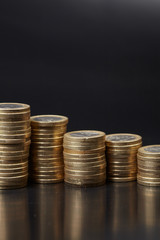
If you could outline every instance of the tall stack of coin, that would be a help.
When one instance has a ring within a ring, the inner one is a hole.
[[[138,169],[137,180],[139,184],[150,186],[160,186],[160,145],[149,145],[151,146],[146,146],[139,149],[138,152],[137,156],[138,164]]]
[[[142,140],[141,136],[133,134],[111,134],[106,136],[107,156],[107,170],[108,178],[110,181],[119,182],[124,182],[136,180],[137,176],[137,153],[138,149],[142,146]]]
[[[28,161],[30,142],[31,129],[30,126],[30,106],[25,104],[15,103],[0,103],[0,189],[5,189],[18,188],[26,186],[28,178]]]
[[[79,186],[91,186],[100,185],[104,183],[106,179],[106,170],[105,147],[105,133],[98,131],[81,130],[83,131],[77,131],[66,133],[64,136],[64,153],[65,175],[65,182],[71,184]]]
[[[67,129],[68,118],[63,116],[55,115],[42,115],[36,116],[31,117],[31,124],[32,134],[31,138],[30,167],[30,176],[33,181],[39,183],[54,183],[63,181],[64,177],[64,173],[63,150],[63,136]]]

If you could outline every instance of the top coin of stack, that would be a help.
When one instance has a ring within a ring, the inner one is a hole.
[[[25,104],[17,103],[0,103],[0,189],[7,189],[23,187],[27,184],[28,174],[28,161],[30,142],[31,129],[30,126],[30,106]]]
[[[63,181],[64,177],[64,173],[63,150],[63,136],[67,129],[68,118],[63,116],[55,115],[42,115],[36,116],[31,117],[31,126],[32,130],[31,145],[30,168],[30,175],[32,180],[38,183],[54,183]]]
[[[160,145],[149,145],[151,146],[147,146],[140,148],[139,148],[137,156],[138,165],[138,169],[137,180],[139,184],[150,186],[160,186]]]
[[[110,181],[119,182],[124,182],[136,180],[137,174],[137,153],[138,149],[142,146],[142,140],[141,136],[133,134],[111,134],[106,136],[107,156],[107,168],[108,178]]]
[[[100,185],[104,183],[106,179],[106,170],[105,147],[105,132],[95,131],[83,130],[81,131],[77,131],[66,133],[64,136],[64,145],[63,143],[64,151],[65,176],[65,182],[70,184],[74,184],[80,186],[91,186]]]

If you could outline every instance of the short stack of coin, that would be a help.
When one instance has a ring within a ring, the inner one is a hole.
[[[83,130],[81,131],[77,131],[66,133],[64,136],[64,141],[63,145],[64,149],[64,154],[65,176],[65,182],[69,184],[80,186],[94,186],[103,184],[106,180],[106,169],[105,146],[105,133],[99,131]]]
[[[60,182],[64,180],[64,172],[63,149],[63,137],[66,132],[67,128],[68,118],[63,116],[55,115],[41,115],[39,116],[35,116],[31,117],[31,127],[32,133],[31,140],[30,163],[30,176],[32,180],[37,183],[53,183]]]
[[[31,129],[30,126],[30,106],[26,104],[16,103],[0,103],[0,189],[7,189],[18,188],[23,187],[27,185],[28,175],[28,161],[30,142]]]
[[[137,180],[139,184],[150,186],[160,186],[160,145],[151,145],[149,146],[141,147],[138,151],[137,157],[138,165],[138,169]]]
[[[138,149],[142,146],[142,140],[141,136],[133,134],[111,134],[106,136],[107,156],[107,175],[109,180],[115,182],[125,182],[132,181],[136,180],[137,176],[137,153]]]

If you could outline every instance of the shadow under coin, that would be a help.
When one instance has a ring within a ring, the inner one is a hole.
[[[27,190],[28,189],[24,188],[23,189],[11,190],[1,190],[0,193],[0,239],[6,240],[15,239],[19,240],[20,239],[26,240],[30,239],[29,223],[28,206],[28,195]]]

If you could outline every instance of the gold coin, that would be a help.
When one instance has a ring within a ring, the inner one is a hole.
[[[29,140],[24,138],[25,139],[7,139],[3,138],[5,139],[0,139],[0,144],[8,144],[6,145],[10,144],[8,145],[12,144],[16,144],[15,145],[17,144],[24,143]]]
[[[160,157],[160,145],[151,145],[143,147],[138,150],[138,155],[141,155],[145,157],[145,156],[147,157],[151,156],[156,157]]]
[[[101,163],[104,162],[106,163],[106,159],[105,158],[97,159],[91,159],[88,161],[84,160],[86,159],[83,160],[79,159],[81,160],[77,159],[70,159],[72,160],[64,158],[64,161],[66,165],[83,165],[81,166],[90,165],[96,165]]]
[[[134,179],[137,175],[137,173],[136,172],[126,173],[122,173],[121,171],[118,173],[119,172],[115,173],[111,172],[107,172],[108,177],[111,178],[115,177],[118,178],[122,177],[123,178],[128,178],[126,177],[130,178],[128,177],[134,177]]]
[[[126,159],[121,159],[115,158],[117,159],[111,158],[107,158],[107,162],[110,164],[123,164],[121,165],[125,164],[123,165],[128,164],[132,164],[137,162],[136,158]]]
[[[66,153],[75,154],[85,154],[83,155],[88,154],[92,154],[96,153],[103,152],[104,155],[105,151],[105,147],[101,147],[103,148],[99,148],[90,150],[75,150],[64,148],[64,152]]]
[[[98,176],[106,174],[106,170],[104,169],[100,170],[96,171],[98,170],[90,171],[80,171],[76,170],[78,171],[69,170],[65,168],[64,170],[65,174],[66,177],[66,175],[80,178],[80,177],[85,179],[86,178],[98,177]]]
[[[32,140],[37,141],[51,141],[63,139],[64,133],[58,134],[33,134],[33,132],[31,136]]]
[[[64,174],[64,170],[61,166],[61,168],[53,169],[49,168],[51,169],[43,168],[39,169],[41,168],[36,168],[32,169],[31,174],[34,175],[42,176],[42,178],[45,177],[49,178],[54,176],[55,174],[55,176],[59,174],[62,174],[60,175]]]
[[[153,165],[149,164],[148,165],[146,164],[140,164],[138,161],[138,168],[147,169],[152,169],[159,170],[160,169],[160,165],[156,164],[151,164]]]
[[[9,121],[11,122],[7,121],[8,122],[4,121],[5,122],[0,121],[0,128],[21,128],[25,127],[26,128],[30,127],[30,118],[29,120],[19,121]]]
[[[62,153],[61,154],[49,157],[44,156],[40,156],[32,157],[31,160],[34,161],[34,160],[37,161],[59,161],[63,160],[63,156]]]
[[[5,173],[6,177],[8,173],[9,175],[8,176],[17,174],[18,175],[23,174],[28,172],[28,166],[19,168],[1,168],[1,165],[0,167],[0,176],[4,176]]]
[[[145,177],[141,176],[138,172],[137,177],[138,178],[142,181],[155,182],[160,182],[160,178],[158,177]]]
[[[111,164],[113,165],[109,164],[107,165],[108,169],[115,169],[119,170],[117,169],[121,170],[125,170],[126,168],[126,170],[135,169],[137,168],[136,164],[128,165],[115,165]]]
[[[63,143],[63,138],[61,137],[62,138],[54,139],[56,138],[49,139],[49,142],[48,139],[43,139],[45,140],[39,139],[32,139],[32,145],[52,145],[50,146],[58,144],[56,145],[62,145]]]
[[[83,162],[75,161],[76,162],[65,161],[65,160],[64,158],[64,162],[66,166],[78,166],[76,167],[80,166],[85,167],[86,166],[87,167],[91,166],[95,166],[103,164],[107,164],[106,163],[105,159],[103,159],[99,161],[85,162],[84,160]]]
[[[36,125],[32,126],[32,130],[34,131],[43,132],[41,133],[46,132],[54,132],[55,130],[58,131],[62,131],[67,130],[67,124],[66,123],[62,125],[59,125],[55,126],[57,125],[49,126],[45,125],[47,126],[34,126]]]
[[[56,179],[35,179],[37,178],[33,179],[32,180],[36,183],[46,184],[51,183],[58,183],[63,182],[63,177],[59,179],[55,178]]]
[[[104,184],[105,184],[106,180],[106,178],[103,179],[98,181],[98,179],[96,182],[92,182],[92,180],[87,181],[81,180],[77,179],[79,180],[71,180],[73,179],[69,180],[71,179],[65,179],[65,183],[71,185],[76,185],[78,187],[87,187],[100,186]]]
[[[21,168],[29,166],[28,165],[28,161],[24,161],[25,162],[12,163],[1,162],[3,163],[0,162],[0,168],[2,169],[5,168],[3,169],[8,168],[6,169],[10,168],[14,169],[15,168]]]
[[[84,147],[80,146],[72,146],[74,145],[66,146],[64,143],[63,145],[64,149],[67,150],[65,149],[69,150],[67,149],[75,151],[77,150],[80,151],[92,151],[98,149],[104,149],[105,151],[105,145],[104,144],[102,145],[97,146],[99,145],[94,145],[82,146]]]
[[[116,159],[117,158],[122,159],[126,159],[137,158],[137,152],[133,152],[123,153],[116,151],[118,152],[111,152],[113,153],[107,152],[108,159],[109,158],[115,158]]]
[[[65,174],[64,180],[68,182],[75,183],[91,183],[102,182],[106,180],[106,174],[102,174],[91,176],[83,177],[85,176],[76,176]]]
[[[44,126],[45,128],[45,126],[49,127],[56,126],[64,125],[68,123],[68,118],[63,116],[57,115],[41,115],[37,116],[32,116],[31,119],[31,124],[33,127],[36,126],[42,126],[40,127]]]
[[[140,171],[142,172],[138,171],[139,176],[142,177],[148,177],[159,178],[160,180],[160,174],[156,173],[153,173],[149,172],[151,173],[147,173]]]
[[[134,177],[108,177],[108,180],[114,182],[124,182],[135,181],[137,177],[133,176]]]
[[[84,166],[71,166],[65,165],[65,169],[71,171],[69,170],[73,171],[74,170],[75,172],[78,171],[86,172],[87,175],[87,172],[97,173],[102,171],[103,170],[107,171],[106,170],[106,165],[104,162],[103,166],[101,163],[101,165],[93,166],[86,166],[88,167]]]
[[[15,113],[10,114],[6,113],[0,113],[0,121],[4,122],[5,120],[6,124],[8,122],[21,121],[25,121],[30,119],[30,112],[26,112],[24,113],[19,114]]]
[[[89,159],[100,158],[105,156],[105,152],[104,151],[93,153],[87,154],[83,155],[85,154],[69,153],[65,152],[65,150],[64,148],[63,154],[65,158],[72,159],[72,158],[75,159]]]
[[[20,144],[11,146],[13,145],[1,145],[0,143],[0,152],[5,151],[5,152],[10,151],[8,152],[12,151],[10,152],[19,151],[29,151],[30,145],[31,144],[22,144],[24,145]]]
[[[79,142],[77,141],[73,141],[69,140],[69,141],[64,138],[64,144],[65,146],[69,146],[82,147],[80,148],[92,146],[94,147],[92,148],[96,147],[96,149],[99,145],[99,147],[103,146],[104,148],[105,144],[104,139],[97,139],[99,140],[95,139],[88,141],[90,142],[84,141]]]
[[[58,145],[52,146],[54,145],[48,146],[46,146],[38,144],[36,145],[31,145],[31,150],[42,150],[40,151],[44,150],[42,151],[47,151],[50,150],[48,151],[52,150],[50,151],[55,150],[63,150],[63,146],[62,145]]]
[[[29,156],[29,150],[24,150],[20,151],[0,151],[0,159],[4,157],[11,158],[9,157],[13,158],[12,157],[14,158],[15,157],[19,158],[18,157],[20,158],[24,156]]]
[[[106,136],[106,145],[109,146],[117,146],[132,145],[137,143],[137,144],[142,142],[142,137],[138,135],[134,134],[123,133],[120,133],[116,134],[110,134]]]
[[[20,103],[0,103],[0,113],[21,113],[25,112],[30,111],[30,106],[26,104]]]
[[[46,168],[52,168],[59,167],[64,168],[63,162],[52,163],[54,162],[49,163],[41,162],[43,163],[39,162],[33,162],[35,163],[30,163],[29,167],[32,169],[37,168],[45,167]]]
[[[41,130],[37,129],[36,130],[32,128],[32,135],[54,135],[52,136],[57,135],[64,135],[65,134],[67,130],[67,125],[66,127],[62,129],[63,128],[59,129],[55,129],[51,131],[46,130],[42,129]]]
[[[39,152],[31,152],[30,157],[32,158],[30,159],[37,158],[60,158],[64,155],[63,154],[62,152],[50,152],[52,153],[48,152],[44,152],[43,151]]]
[[[56,175],[56,173],[50,175],[46,175],[42,174],[44,175],[36,174],[32,174],[32,179],[36,179],[37,180],[38,179],[49,180],[53,179],[52,180],[64,179],[64,177],[63,173],[60,172],[59,174],[58,171]]]
[[[141,161],[148,162],[152,163],[152,162],[156,163],[160,162],[160,157],[154,156],[145,156],[137,154],[137,159]]]
[[[31,133],[31,128],[30,127],[26,129],[19,129],[21,130],[17,129],[5,129],[7,128],[1,129],[0,127],[0,136],[1,134],[4,135],[18,135]]]
[[[107,148],[111,151],[117,150],[117,151],[121,150],[122,151],[126,151],[127,150],[128,151],[133,150],[137,151],[142,145],[142,143],[138,143],[138,144],[131,145],[127,146],[129,145],[119,146],[108,146]]]
[[[27,177],[28,177],[28,173],[23,174],[25,175],[11,176],[0,176],[0,183],[2,181],[9,182],[13,181],[18,182],[16,181],[21,181],[21,179],[23,179]]]
[[[11,135],[7,134],[0,134],[0,139],[8,139],[6,140],[11,139],[9,140],[13,139],[15,140],[16,139],[20,139],[29,138],[31,136],[31,132],[27,132],[29,133],[19,134],[15,134]]]
[[[19,170],[18,172],[14,171],[10,172],[12,171],[9,172],[5,171],[2,172],[1,170],[0,175],[0,179],[4,177],[6,178],[6,177],[10,178],[11,177],[17,177],[25,175],[23,174],[28,174],[28,169],[24,170]]]
[[[137,155],[138,149],[137,150],[133,149],[129,150],[118,150],[114,149],[116,150],[108,149],[107,148],[107,152],[108,154],[117,155],[115,154],[120,155]]]
[[[66,140],[67,141],[71,141],[85,143],[92,141],[91,142],[94,140],[92,139],[101,140],[105,142],[105,133],[100,131],[84,130],[80,130],[82,131],[77,131],[69,132],[64,135],[64,144]]]

